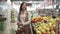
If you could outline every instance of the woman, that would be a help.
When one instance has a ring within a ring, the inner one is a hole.
[[[30,25],[31,20],[31,16],[29,12],[27,10],[27,6],[25,2],[24,1],[21,5],[19,11],[20,9],[19,14],[19,19],[18,17],[19,21],[19,25],[21,26],[22,24],[22,28],[23,26],[25,30],[24,33],[27,34],[31,34]],[[20,26],[20,28],[21,28],[21,27]]]

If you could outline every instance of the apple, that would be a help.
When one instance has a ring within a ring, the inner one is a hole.
[[[50,21],[54,21],[53,17],[51,20],[50,18]]]
[[[42,32],[42,34],[47,34],[47,32]]]
[[[42,29],[42,27],[38,27],[38,30]]]
[[[56,26],[56,24],[53,24],[54,29]]]
[[[47,20],[44,20],[44,23],[47,23]]]
[[[36,30],[36,27],[34,27],[34,30]]]
[[[55,32],[56,30],[56,25],[54,23],[53,28]]]
[[[58,20],[59,25],[60,24],[60,20]]]
[[[54,30],[53,27],[50,27],[50,31]]]
[[[60,23],[59,25],[59,30],[60,28]]]
[[[42,27],[40,30],[41,32],[44,31],[45,31]]]
[[[55,32],[53,31],[51,31],[51,34],[55,34]]]
[[[60,30],[59,29],[58,34],[60,34]]]
[[[52,22],[48,23],[49,27],[52,27],[52,23],[50,23]]]
[[[47,34],[50,34],[49,30],[48,32],[47,30]]]
[[[46,29],[46,26],[43,26],[44,29]]]
[[[41,34],[41,32],[37,30],[36,32],[37,34]]]
[[[51,29],[47,28],[45,29],[48,31]]]
[[[24,32],[25,30],[24,26],[23,28],[22,26],[20,29],[21,32]]]

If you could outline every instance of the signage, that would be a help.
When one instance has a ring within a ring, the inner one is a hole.
[[[43,0],[10,0],[13,1],[45,1]]]
[[[0,0],[0,1],[4,1],[2,0]],[[4,0],[6,1],[8,0]]]

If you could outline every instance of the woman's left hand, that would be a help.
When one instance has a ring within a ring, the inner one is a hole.
[[[20,22],[19,22],[16,24],[22,26],[24,25]]]
[[[28,21],[28,17],[27,19],[26,17],[24,22],[27,22]]]

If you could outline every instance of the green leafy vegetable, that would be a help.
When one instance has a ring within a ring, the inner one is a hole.
[[[3,31],[4,29],[5,23],[3,22],[7,19],[5,18],[0,18],[0,31]]]

